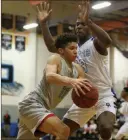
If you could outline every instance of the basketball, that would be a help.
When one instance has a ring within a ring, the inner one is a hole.
[[[97,103],[99,95],[98,93],[98,89],[96,87],[92,86],[93,87],[89,90],[91,91],[88,91],[84,89],[83,89],[86,94],[87,95],[83,95],[81,92],[79,97],[78,95],[77,95],[74,89],[73,88],[72,95],[72,99],[73,101],[78,107],[83,108],[89,108],[93,106]]]

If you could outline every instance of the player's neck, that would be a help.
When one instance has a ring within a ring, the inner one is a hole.
[[[68,67],[72,69],[72,62],[63,57],[63,58],[68,66]]]
[[[88,37],[78,38],[78,45],[81,46],[88,40],[89,40],[90,36],[86,36]]]

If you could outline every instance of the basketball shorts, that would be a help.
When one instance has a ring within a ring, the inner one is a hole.
[[[42,104],[35,99],[29,95],[28,94],[27,98],[25,98],[21,103],[20,101],[18,108],[19,106],[19,120],[20,118],[19,126],[19,130],[17,138],[19,140],[39,140],[40,137],[44,135],[45,135],[45,133],[38,131],[37,132],[37,127],[41,124],[43,120],[49,117],[54,116],[54,114],[50,111],[45,108]]]
[[[116,136],[115,137],[116,139],[120,139],[124,136],[128,136],[128,122],[124,123],[124,124],[119,130]]]
[[[81,126],[82,128],[95,114],[97,119],[99,115],[104,112],[107,111],[111,112],[116,115],[116,108],[115,101],[116,103],[116,98],[112,96],[110,96],[99,100],[96,105],[90,108],[80,108],[74,104],[71,107],[64,116],[64,118],[70,119],[71,120],[75,122]]]

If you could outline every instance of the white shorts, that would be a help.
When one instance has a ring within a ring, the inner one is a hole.
[[[107,111],[111,112],[116,115],[116,107],[114,103],[116,100],[116,98],[112,96],[108,97],[106,97],[102,99],[99,100],[96,105],[90,108],[80,108],[74,104],[71,107],[64,116],[64,118],[70,119],[71,120],[75,122],[81,126],[79,127],[83,127],[85,123],[86,123],[96,114],[97,119],[99,115],[104,112]]]
[[[116,136],[115,137],[116,139],[120,139],[124,136],[128,136],[128,122],[126,122],[119,130]]]
[[[21,103],[20,101],[18,108],[19,106],[19,120],[20,118],[19,126],[19,130],[17,138],[19,140],[39,140],[39,137],[45,135],[45,133],[38,131],[37,130],[38,126],[41,124],[43,120],[51,116],[55,116],[54,115],[51,111],[46,109],[44,105],[39,102],[39,101],[35,99],[36,94],[29,94]]]

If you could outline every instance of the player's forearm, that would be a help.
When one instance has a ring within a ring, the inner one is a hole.
[[[98,39],[103,45],[103,46],[108,47],[111,43],[112,41],[110,37],[107,33],[108,32],[106,32],[100,27],[90,20],[88,20],[88,26],[89,28],[92,32]]]
[[[55,42],[49,30],[48,26],[46,22],[41,22],[40,24],[41,26],[43,37],[46,45],[49,51],[53,53],[56,52],[56,47],[55,49],[54,42]]]
[[[52,74],[46,74],[46,79],[48,83],[62,85],[67,86],[71,86],[71,82],[72,83],[71,81],[74,79],[64,76],[61,76],[61,75],[54,73],[50,73]]]

